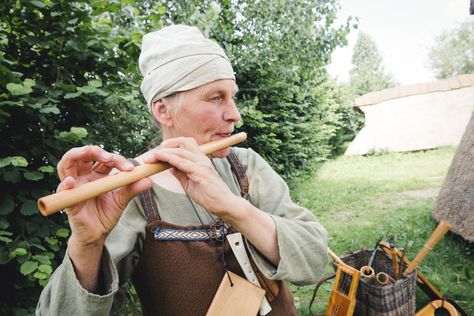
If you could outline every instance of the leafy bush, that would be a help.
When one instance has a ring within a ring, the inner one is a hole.
[[[329,143],[332,149],[332,155],[336,156],[344,153],[351,141],[353,140],[364,124],[364,116],[362,112],[356,108],[353,107],[355,96],[350,84],[343,83],[329,82],[326,89],[328,95],[327,98],[328,102],[333,104],[333,110],[338,117],[339,121],[336,123],[337,129],[336,133],[331,137]]]
[[[110,5],[104,8],[97,1],[88,4],[66,1],[20,1],[5,3],[2,7],[0,34],[0,127],[2,138],[0,144],[0,176],[2,180],[2,188],[0,204],[0,269],[3,279],[0,286],[2,295],[0,315],[13,306],[28,306],[34,304],[42,287],[46,284],[52,272],[62,260],[69,232],[65,215],[54,215],[47,219],[38,214],[36,199],[53,191],[58,183],[55,166],[63,153],[72,147],[90,143],[100,144],[109,150],[120,151],[126,155],[131,155],[146,146],[150,133],[144,107],[136,84],[138,77],[136,62],[139,50],[140,38],[124,29],[119,32],[112,27],[115,22],[114,12],[121,8]],[[122,12],[120,18],[126,18]]]
[[[332,141],[341,131],[340,105],[334,101],[334,90],[329,89],[324,68],[334,48],[343,43],[350,26],[333,27],[336,11],[335,1],[289,1],[263,2],[222,0],[218,3],[209,1],[163,1],[154,4],[131,0],[112,1],[92,0],[83,2],[48,0],[6,1],[1,8],[0,31],[0,175],[3,190],[0,194],[0,271],[3,278],[0,284],[0,314],[28,312],[36,303],[39,293],[63,258],[69,231],[65,215],[56,214],[46,219],[37,213],[36,199],[53,191],[57,185],[56,167],[59,158],[71,147],[92,143],[127,156],[133,156],[147,147],[154,133],[144,102],[139,93],[140,74],[137,63],[141,39],[145,32],[173,23],[185,23],[198,26],[225,48],[233,62],[241,92],[238,103],[243,117],[242,129],[249,133],[248,145],[260,152],[283,175],[294,174],[314,158],[327,158],[338,144]]]

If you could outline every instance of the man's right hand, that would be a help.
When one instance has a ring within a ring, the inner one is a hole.
[[[141,192],[150,188],[152,184],[149,179],[145,178],[134,183],[85,201],[66,210],[71,230],[71,234],[68,244],[68,253],[74,264],[76,275],[84,288],[93,292],[96,291],[99,264],[105,239],[117,223],[123,211],[131,199]],[[74,148],[65,153],[57,167],[61,182],[57,188],[58,192],[76,187],[109,175],[113,168],[123,171],[130,171],[135,167],[121,155],[110,153],[98,146],[83,146],[85,147]]]

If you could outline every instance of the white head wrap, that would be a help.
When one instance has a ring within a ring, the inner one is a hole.
[[[141,89],[149,107],[153,101],[173,94],[177,92],[189,90],[220,79],[235,79],[234,73],[229,60],[222,48],[215,42],[205,38],[197,28],[184,25],[173,25],[148,34],[143,37],[139,65],[143,78]]]

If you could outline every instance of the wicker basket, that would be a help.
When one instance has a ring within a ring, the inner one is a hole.
[[[357,300],[354,315],[373,316],[407,316],[414,315],[416,310],[416,270],[405,278],[401,278],[394,283],[382,286],[371,281],[361,278],[358,287],[356,296]],[[387,257],[383,251],[379,249],[376,253],[372,265],[375,273],[384,272],[394,278],[396,278],[392,266],[392,261]],[[372,254],[373,250],[363,250],[349,254],[341,258],[348,265],[358,270],[363,266],[368,264],[369,259]],[[337,264],[333,262],[335,270],[337,270]],[[406,265],[400,270],[403,271]]]

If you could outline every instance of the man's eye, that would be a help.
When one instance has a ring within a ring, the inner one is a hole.
[[[222,100],[222,97],[220,96],[216,96],[209,99],[209,100],[213,102],[218,102]]]

